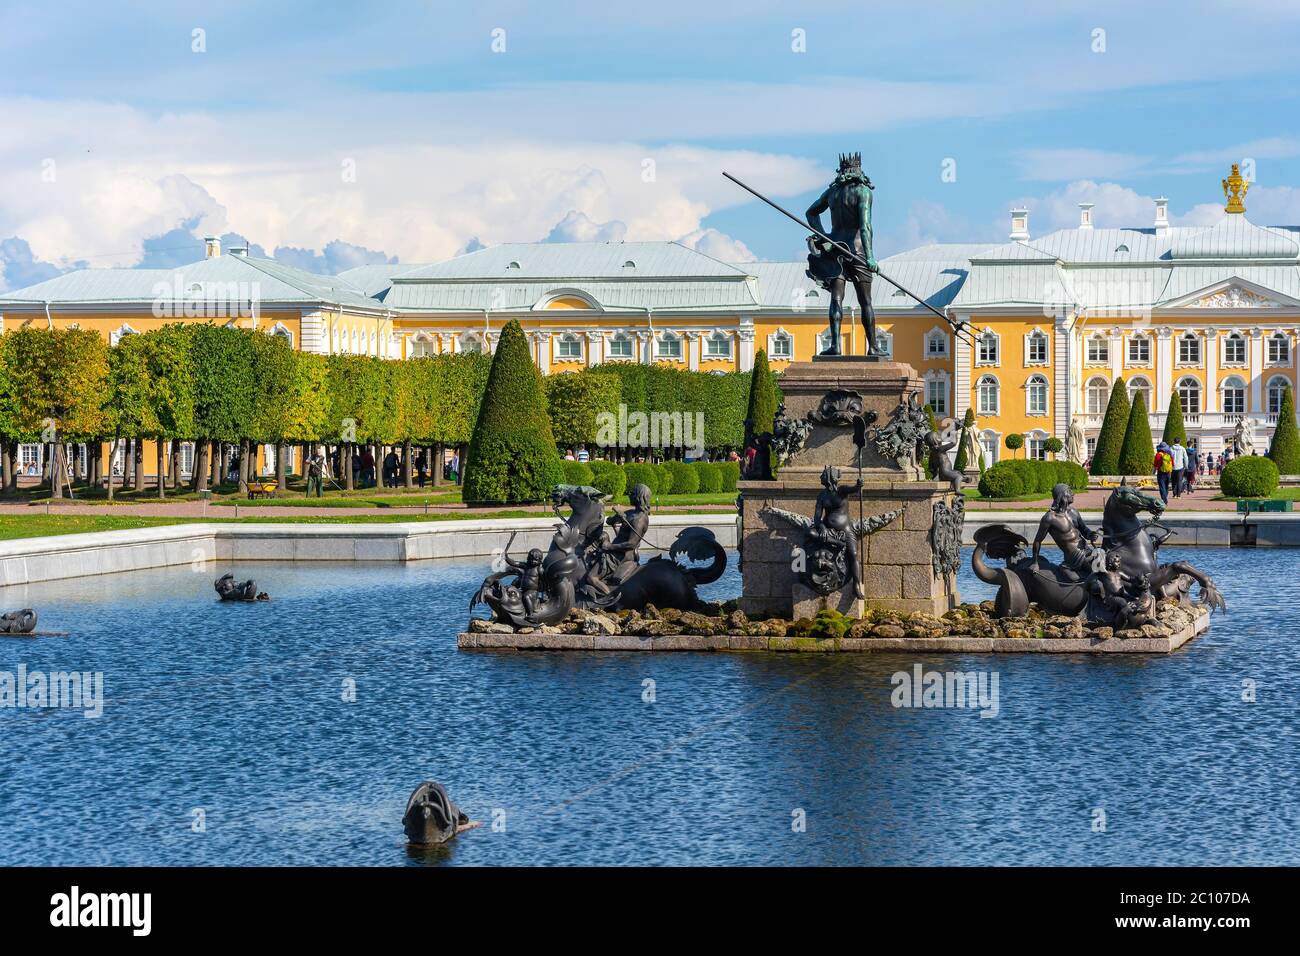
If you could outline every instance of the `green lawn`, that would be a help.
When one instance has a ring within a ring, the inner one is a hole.
[[[456,504],[461,501],[460,488],[449,484],[406,492],[402,489],[367,488],[344,491],[327,486],[323,498],[305,498],[305,482],[291,478],[286,491],[276,498],[249,500],[246,494],[240,493],[236,485],[224,484],[217,487],[209,500],[214,505],[233,505],[237,503],[244,507],[275,505],[325,507],[421,507],[427,500],[430,505]],[[142,491],[116,490],[112,505],[145,503],[154,504],[162,501],[199,501],[198,493],[186,489],[167,492],[164,499],[159,499],[155,488],[147,488]],[[17,494],[0,495],[0,503],[42,503],[50,500],[47,489],[22,488]],[[87,488],[74,488],[76,503],[109,506],[109,502],[103,488],[91,493]]]
[[[1279,487],[1267,498],[1271,500],[1285,500],[1300,501],[1300,487]],[[1239,500],[1237,498],[1220,494],[1216,496],[1214,500],[1233,501]],[[1265,500],[1256,498],[1247,500]]]
[[[965,487],[963,493],[967,499],[990,502],[1019,502],[1040,501],[1050,498],[1050,494],[1035,492],[1013,497],[999,498],[985,498],[981,496],[977,487]]]

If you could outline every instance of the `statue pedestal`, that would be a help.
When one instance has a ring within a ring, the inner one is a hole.
[[[927,481],[919,464],[883,459],[869,439],[863,454],[861,507],[853,495],[847,504],[852,521],[901,510],[901,514],[880,530],[859,540],[865,603],[853,599],[852,583],[824,597],[800,581],[791,551],[804,546],[805,532],[779,516],[761,513],[769,506],[812,518],[821,487],[820,474],[827,464],[841,469],[840,483],[852,483],[859,475],[852,425],[816,424],[804,447],[780,467],[777,481],[741,481],[737,487],[743,495],[741,537],[743,589],[740,608],[752,617],[806,617],[827,606],[857,616],[865,607],[941,615],[961,601],[951,574],[935,573],[934,525],[936,504],[951,509],[957,498],[947,482]],[[923,382],[910,365],[852,357],[824,357],[809,363],[793,363],[780,380],[788,419],[802,419],[824,407],[823,399],[832,393],[855,392],[863,412],[876,412],[875,428],[885,427],[897,407],[922,390]]]

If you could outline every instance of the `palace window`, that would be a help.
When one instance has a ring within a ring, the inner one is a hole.
[[[1142,334],[1132,336],[1128,341],[1128,364],[1133,365],[1149,365],[1151,361],[1151,340],[1149,336]]]
[[[937,418],[947,415],[947,401],[948,383],[946,379],[937,377],[928,379],[926,386],[926,400]]]
[[[1136,401],[1139,395],[1141,395],[1149,412],[1151,408],[1151,400],[1152,388],[1150,382],[1142,376],[1137,376],[1131,380],[1128,386],[1130,400],[1130,404]]]
[[[771,354],[773,359],[790,359],[793,355],[793,337],[787,333],[782,331],[774,334],[771,339]]]
[[[1247,360],[1246,339],[1239,332],[1231,332],[1224,338],[1223,351],[1223,361],[1225,365],[1245,365]]]
[[[1290,363],[1290,354],[1289,341],[1285,333],[1276,330],[1268,339],[1267,350],[1268,363],[1276,365],[1286,365]]]
[[[1283,376],[1276,376],[1269,381],[1267,389],[1268,413],[1272,415],[1280,414],[1284,394],[1289,384],[1289,380]]]
[[[459,351],[466,353],[481,353],[484,351],[481,339],[473,333],[466,333],[459,339]]]
[[[1222,384],[1222,412],[1231,415],[1240,415],[1245,413],[1245,384],[1239,377],[1233,376],[1224,380]]]
[[[671,332],[666,332],[659,338],[658,349],[659,357],[680,360],[682,356],[682,340],[677,336]]]
[[[926,359],[933,359],[945,358],[948,354],[948,336],[939,330],[934,328],[926,337]]]
[[[990,415],[999,415],[999,385],[997,379],[990,375],[986,375],[980,379],[977,385],[977,414]]]
[[[1102,377],[1095,377],[1088,382],[1086,389],[1086,407],[1088,415],[1104,415],[1108,404],[1110,391],[1110,383]]]
[[[1048,360],[1048,339],[1046,334],[1040,330],[1035,329],[1026,336],[1026,355],[1025,362],[1030,365],[1047,364]]]
[[[432,340],[426,336],[418,336],[411,341],[410,354],[411,358],[418,358],[430,356],[436,354]]]
[[[1180,380],[1177,386],[1177,392],[1184,415],[1200,414],[1201,408],[1201,385],[1197,379],[1189,376]]]
[[[886,358],[892,358],[893,354],[892,351],[893,337],[892,333],[878,330],[876,336],[875,353]]]
[[[1033,375],[1027,383],[1027,413],[1031,415],[1046,415],[1048,411],[1048,381],[1043,375]]]
[[[977,364],[986,365],[995,365],[999,363],[999,337],[991,331],[986,331],[979,336],[977,343]]]
[[[998,460],[999,446],[999,437],[997,433],[987,429],[979,435],[979,440],[985,467],[989,467]]]
[[[1086,362],[1093,364],[1104,364],[1110,362],[1109,347],[1109,340],[1101,334],[1097,334],[1090,337],[1087,341]]]
[[[707,358],[720,359],[730,358],[731,353],[731,337],[722,332],[715,332],[706,339],[705,346],[705,354]]]
[[[1201,361],[1201,339],[1194,333],[1188,332],[1180,336],[1178,343],[1178,363],[1186,365],[1199,365]]]
[[[833,340],[829,328],[820,333],[818,337],[818,352],[820,353],[825,351],[833,345]]]
[[[560,337],[557,346],[557,360],[580,360],[582,356],[582,342],[576,334],[566,333]]]
[[[630,336],[620,333],[612,337],[608,343],[608,353],[610,358],[632,358],[634,354],[633,342]]]
[[[1045,461],[1047,457],[1045,449],[1046,433],[1036,430],[1025,434],[1025,445],[1026,457],[1031,460]]]

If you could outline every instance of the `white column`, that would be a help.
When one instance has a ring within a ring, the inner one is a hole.
[[[1173,358],[1172,349],[1172,330],[1166,327],[1156,330],[1156,394],[1153,398],[1153,404],[1162,409],[1166,407],[1172,393]]]
[[[1071,343],[1070,317],[1066,315],[1057,316],[1055,324],[1052,360],[1053,364],[1053,381],[1054,435],[1065,435],[1068,429],[1072,402]]]
[[[599,331],[590,331],[586,333],[586,357],[588,367],[596,365],[603,361],[603,353],[604,335]]]
[[[739,354],[740,364],[739,371],[749,371],[753,368],[755,356],[755,332],[752,328],[743,328],[739,330],[740,346]]]
[[[1250,407],[1248,411],[1255,414],[1264,414],[1266,410],[1263,399],[1263,383],[1264,351],[1263,330],[1257,327],[1250,330],[1248,375],[1250,376]]]
[[[683,333],[686,340],[688,364],[689,371],[698,371],[700,359],[700,345],[701,333],[698,331],[688,331]]]
[[[1206,383],[1203,405],[1203,413],[1217,413],[1217,373],[1218,357],[1217,330],[1211,327],[1205,331],[1204,341],[1205,359],[1204,363]]]
[[[647,331],[635,333],[638,344],[638,351],[641,363],[650,365],[653,361],[653,335]]]
[[[318,310],[301,314],[299,345],[301,351],[319,354],[323,354],[327,351],[325,331],[325,319],[322,312]]]
[[[1114,327],[1109,334],[1109,344],[1112,378],[1112,382],[1123,375],[1124,343],[1122,330]]]
[[[965,412],[970,405],[972,350],[965,337],[953,335],[954,357],[954,381],[952,406],[954,416],[959,422],[964,420]],[[957,319],[962,322],[968,321],[968,315],[958,314]]]
[[[543,375],[549,374],[550,364],[551,336],[549,332],[537,332],[532,335],[537,346],[537,364]]]

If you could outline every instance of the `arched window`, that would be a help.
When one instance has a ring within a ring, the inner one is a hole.
[[[1179,396],[1180,402],[1184,415],[1200,414],[1201,408],[1201,384],[1196,378],[1189,376],[1179,380],[1176,390]]]
[[[936,328],[931,330],[926,337],[925,358],[930,359],[946,358],[948,354],[948,336],[941,330]]]
[[[999,338],[992,330],[987,330],[978,337],[977,344],[977,354],[976,358],[977,364],[986,365],[995,365],[999,363]]]
[[[1279,330],[1269,336],[1267,344],[1267,360],[1269,364],[1278,365],[1288,365],[1290,361],[1290,343],[1285,333]]]
[[[818,353],[824,352],[835,343],[828,328],[822,331],[818,336]]]
[[[410,358],[419,358],[435,355],[437,351],[430,336],[423,333],[419,333],[410,341]]]
[[[1230,376],[1223,381],[1221,386],[1222,394],[1222,413],[1229,415],[1241,415],[1245,413],[1245,384],[1239,376]]]
[[[1201,338],[1190,330],[1180,336],[1178,342],[1178,363],[1186,365],[1198,365],[1202,362],[1201,353]]]
[[[948,377],[943,374],[926,375],[926,403],[930,406],[936,417],[942,417],[948,414]]]
[[[1150,382],[1145,378],[1141,376],[1136,376],[1129,382],[1128,387],[1130,402],[1135,402],[1140,393],[1149,412],[1151,409],[1151,400],[1152,388]]]
[[[1110,363],[1109,338],[1101,333],[1095,333],[1087,339],[1086,350],[1086,362],[1090,364],[1105,364]]]
[[[999,434],[991,430],[985,430],[979,434],[979,441],[986,468],[997,462],[1000,448]]]
[[[1046,415],[1048,411],[1048,400],[1049,388],[1047,378],[1037,374],[1030,377],[1026,386],[1026,410],[1028,415]]]
[[[1025,434],[1025,443],[1026,459],[1044,461],[1047,457],[1045,442],[1048,436],[1046,432],[1040,429],[1036,429]]]
[[[563,333],[557,343],[556,358],[560,361],[568,361],[581,360],[583,354],[581,339],[574,333]]]
[[[620,332],[608,340],[608,356],[613,359],[634,358],[634,347],[632,338],[627,334]]]
[[[1283,398],[1286,390],[1290,383],[1288,378],[1278,375],[1269,380],[1267,388],[1268,414],[1273,415],[1280,414]]]
[[[1041,329],[1034,329],[1026,336],[1025,347],[1025,365],[1046,365],[1048,361],[1048,337]]]
[[[893,334],[890,332],[878,330],[876,336],[875,353],[886,358],[892,358]]]
[[[680,360],[682,356],[682,340],[672,332],[665,332],[659,337],[658,348],[658,355],[662,358]]]
[[[1244,366],[1247,361],[1247,350],[1245,337],[1234,331],[1225,336],[1223,340],[1223,365],[1228,366]]]
[[[725,359],[731,357],[731,337],[720,330],[710,335],[705,342],[705,354],[708,359]]]
[[[771,358],[781,360],[790,360],[793,356],[793,337],[788,333],[782,330],[773,334],[770,340],[770,350]]]
[[[1139,332],[1128,339],[1128,365],[1151,365],[1151,340],[1149,336]]]
[[[1109,399],[1111,384],[1104,378],[1097,376],[1088,381],[1086,388],[1086,407],[1088,415],[1104,415]]]
[[[977,384],[977,414],[986,415],[999,415],[999,383],[993,375],[984,375]]]
[[[459,351],[466,353],[481,353],[484,351],[482,339],[476,334],[468,331],[459,338]]]

